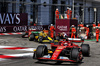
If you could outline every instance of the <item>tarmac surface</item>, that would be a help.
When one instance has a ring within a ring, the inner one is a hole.
[[[26,56],[24,57],[14,58],[1,60],[0,62],[0,66],[42,66],[40,65],[45,66],[100,66],[100,42],[98,43],[97,43],[94,41],[85,41],[84,44],[89,44],[90,46],[90,55],[91,53],[90,57],[84,57],[83,61],[81,62],[83,63],[75,63],[65,62],[61,64],[56,64],[58,63],[49,61],[47,62],[40,62],[35,59],[32,59],[32,55],[26,57]],[[21,38],[21,35],[14,35],[10,36],[0,36],[0,46],[9,46],[24,47],[35,48],[39,45],[41,45],[46,44],[50,49],[50,45],[49,43],[45,43],[41,44],[37,42],[27,40],[29,39],[27,38]],[[30,53],[33,53],[33,51],[24,51],[14,50],[4,49],[0,49],[0,55],[11,54],[13,55],[14,54]],[[80,45],[82,43],[75,43]]]

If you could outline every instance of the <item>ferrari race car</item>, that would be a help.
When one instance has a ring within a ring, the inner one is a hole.
[[[59,41],[58,44],[51,43],[51,49],[48,49],[46,45],[39,45],[35,51],[34,50],[34,54],[33,58],[35,58],[40,61],[55,61],[60,63],[65,62],[69,62],[67,61],[72,62],[81,62],[83,60],[83,56],[89,56],[90,54],[90,46],[87,44],[81,44],[81,46],[79,46],[75,44],[68,40],[64,41]]]

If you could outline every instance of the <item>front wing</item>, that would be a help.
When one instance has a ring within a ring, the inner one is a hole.
[[[42,57],[37,59],[40,59],[38,60],[47,61],[58,61],[69,62],[76,62],[76,61],[68,59],[54,59]]]

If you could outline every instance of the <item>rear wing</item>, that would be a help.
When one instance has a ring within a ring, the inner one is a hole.
[[[84,39],[80,38],[68,38],[69,41],[76,42],[84,42]]]

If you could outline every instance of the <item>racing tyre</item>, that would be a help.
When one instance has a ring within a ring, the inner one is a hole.
[[[89,56],[90,54],[90,48],[89,44],[82,44],[81,47],[83,56]]]
[[[47,46],[43,45],[39,45],[36,50],[36,55],[37,59],[41,57],[43,57],[43,56],[48,54],[48,50]]]
[[[29,41],[33,41],[34,39],[34,35],[32,33],[29,37]]]
[[[71,59],[77,62],[81,62],[83,58],[82,52],[78,49],[80,48],[73,48],[71,52]]]

